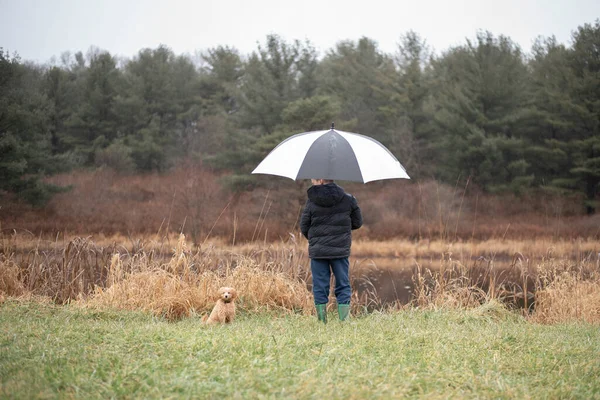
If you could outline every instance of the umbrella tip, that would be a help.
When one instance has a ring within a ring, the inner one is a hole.
[[[331,128],[333,131],[334,127],[334,122],[332,122],[331,124]]]

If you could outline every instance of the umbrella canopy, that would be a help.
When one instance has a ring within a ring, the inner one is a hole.
[[[404,168],[393,154],[379,142],[372,138],[359,134],[335,130],[332,123],[332,129],[320,131],[307,132],[294,135],[280,143],[254,170],[252,174],[267,174],[281,176],[296,180],[301,179],[326,179],[352,181],[367,183],[376,180],[400,178],[410,179]]]

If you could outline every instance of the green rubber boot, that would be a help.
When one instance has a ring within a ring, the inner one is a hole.
[[[348,304],[338,304],[338,313],[340,321],[344,321],[348,319],[350,312],[350,305]]]
[[[321,321],[326,324],[327,322],[327,314],[326,310],[327,304],[316,304],[315,306],[316,308],[318,320]]]

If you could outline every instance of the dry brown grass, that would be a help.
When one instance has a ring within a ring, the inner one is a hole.
[[[518,240],[502,239],[459,241],[429,240],[431,239],[411,240],[404,238],[396,238],[388,240],[372,240],[361,238],[354,240],[352,246],[352,256],[356,259],[378,258],[383,259],[421,262],[425,260],[439,261],[443,259],[466,260],[482,257],[492,260],[503,260],[509,263],[516,255],[533,263],[545,258],[581,260],[595,259],[600,251],[600,240],[591,238],[579,238],[568,240],[561,240],[550,238],[539,238]],[[300,235],[289,235],[281,240],[266,242],[259,240],[251,242],[243,242],[233,245],[231,241],[221,237],[210,237],[198,244],[188,238],[186,246],[194,252],[209,252],[215,257],[224,258],[241,255],[252,258],[261,263],[267,260],[306,259],[307,241]],[[99,233],[84,237],[92,242],[95,253],[110,250],[116,250],[133,254],[140,252],[151,253],[157,256],[170,255],[178,240],[178,234],[153,234],[132,236],[119,234],[107,235]],[[25,232],[11,232],[0,236],[6,254],[13,252],[46,254],[60,252],[73,241],[83,241],[79,236],[60,235],[46,238],[37,237]]]
[[[536,309],[531,321],[543,323],[560,323],[580,321],[584,321],[590,323],[600,323],[600,282],[596,281],[581,281],[569,275],[568,276],[560,277],[544,289],[536,292]]]
[[[4,296],[45,296],[60,304],[77,300],[79,304],[146,310],[172,319],[211,309],[219,286],[235,286],[239,293],[242,310],[250,311],[274,309],[310,313],[312,309],[306,282],[308,273],[305,253],[298,251],[295,246],[255,249],[243,255],[209,242],[203,246],[192,246],[181,234],[177,240],[169,237],[160,244],[152,240],[128,240],[121,244],[114,240],[93,242],[90,237],[47,241],[13,233],[9,236],[1,235],[2,245],[0,256],[0,293]],[[173,244],[170,254],[164,254],[169,244]]]
[[[64,303],[76,298],[79,294],[91,292],[96,285],[102,285],[106,282],[108,261],[115,250],[114,246],[104,248],[96,245],[90,238],[75,237],[62,248],[54,245],[50,248],[42,248],[38,240],[36,246],[26,245],[24,250],[19,247],[22,242],[17,239],[11,239],[12,243],[9,246],[5,240],[3,252],[0,256],[4,258],[1,263],[2,273],[7,276],[7,280],[16,273],[23,293],[31,293],[38,296],[48,296],[58,303]]]
[[[428,269],[424,271],[419,266],[417,273],[414,277],[415,283],[415,294],[413,302],[417,307],[425,309],[456,308],[472,308],[477,307],[484,303],[492,297],[481,288],[472,283],[466,273],[459,268],[442,271],[432,271]]]
[[[16,297],[23,295],[26,291],[23,283],[19,275],[19,267],[10,259],[6,259],[0,254],[0,295],[3,299],[5,296]]]
[[[415,283],[414,306],[426,309],[457,308],[480,309],[484,304],[501,303],[512,308],[518,305],[526,317],[533,322],[549,324],[581,321],[600,325],[600,260],[587,259],[572,261],[550,258],[544,259],[532,266],[523,263],[523,259],[517,257],[510,266],[516,268],[521,276],[521,281],[509,279],[490,264],[483,268],[467,267],[458,262],[442,261],[440,270],[434,270],[418,268],[414,276]]]
[[[0,297],[39,297],[59,303],[72,302],[85,306],[143,310],[174,319],[211,311],[219,286],[234,286],[239,292],[239,308],[241,312],[271,311],[313,313],[309,266],[305,240],[294,237],[272,243],[257,242],[234,245],[221,239],[213,238],[198,245],[181,235],[177,238],[167,235],[142,237],[104,236],[50,240],[12,233],[0,236]],[[544,323],[578,320],[599,323],[600,263],[597,253],[598,243],[592,240],[559,241],[539,240],[520,243],[516,241],[458,242],[393,240],[388,242],[357,241],[353,247],[352,282],[354,289],[352,302],[354,314],[375,309],[415,307],[424,308],[479,308],[491,302],[500,302],[520,309],[534,321]],[[381,290],[386,285],[390,291],[398,289],[400,274],[412,284],[404,289],[404,295],[384,301]]]
[[[80,301],[83,305],[91,307],[106,307],[135,310],[145,310],[172,320],[208,311],[213,307],[218,295],[218,289],[223,286],[235,287],[238,293],[239,308],[249,312],[267,310],[312,313],[311,295],[302,281],[292,279],[279,270],[281,265],[268,265],[261,268],[253,259],[240,257],[235,264],[231,263],[217,270],[207,269],[207,264],[199,265],[194,262],[198,260],[187,249],[184,235],[181,235],[171,259],[164,265],[149,265],[143,262],[141,267],[130,266],[124,267],[119,255],[114,255],[110,264],[107,288],[97,288],[89,298]],[[125,270],[134,271],[126,274]]]
[[[571,240],[558,240],[550,238],[537,238],[518,240],[500,239],[461,241],[427,240],[418,240],[394,239],[382,241],[360,240],[353,243],[352,252],[363,257],[389,257],[415,259],[432,258],[438,260],[449,256],[455,259],[467,259],[473,256],[479,257],[512,259],[515,254],[521,254],[524,258],[532,259],[543,256],[548,257],[574,259],[584,259],[597,254],[600,249],[600,240],[589,238],[579,238]]]
[[[578,264],[561,262],[541,269],[538,279],[539,290],[535,293],[535,311],[532,316],[532,321],[543,323],[562,323],[578,321],[584,321],[590,323],[600,323],[600,259],[596,263]]]

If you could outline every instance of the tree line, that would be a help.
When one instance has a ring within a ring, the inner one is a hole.
[[[64,53],[53,65],[25,62],[0,48],[0,191],[14,193],[35,204],[42,204],[59,188],[44,183],[43,176],[66,170],[106,165],[121,171],[164,171],[184,159],[199,158],[216,168],[228,170],[227,185],[238,191],[261,183],[248,174],[277,143],[296,132],[326,129],[333,120],[339,129],[367,134],[379,140],[394,153],[415,179],[432,178],[451,183],[467,180],[490,192],[511,191],[519,193],[532,189],[579,193],[589,214],[597,209],[600,178],[600,20],[577,27],[568,46],[553,38],[538,38],[528,55],[508,37],[479,31],[474,39],[435,55],[430,51],[424,39],[412,31],[401,36],[396,54],[382,52],[375,41],[365,37],[355,41],[342,41],[320,56],[309,41],[288,41],[271,34],[248,56],[231,47],[222,45],[205,51],[199,58],[176,54],[166,46],[141,50],[132,59],[122,59],[96,48],[74,54]]]

